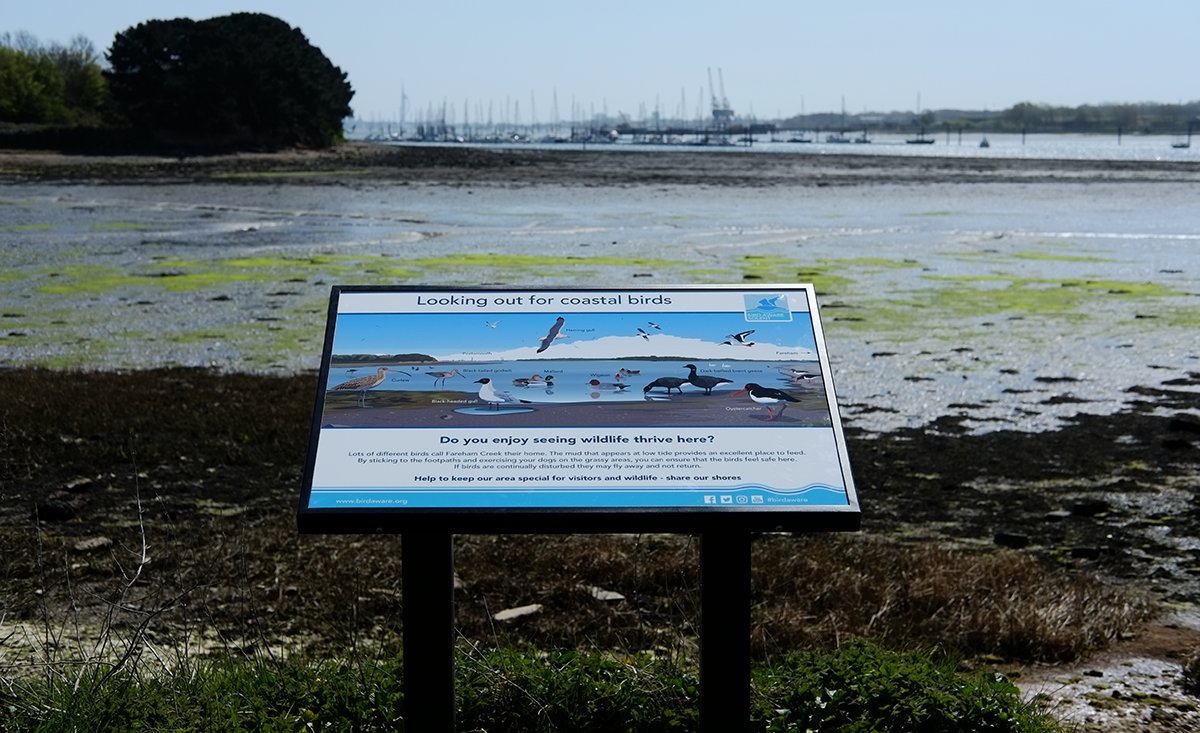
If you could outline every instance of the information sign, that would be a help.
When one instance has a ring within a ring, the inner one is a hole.
[[[457,532],[589,531],[698,531],[715,527],[757,530],[856,529],[860,517],[814,292],[809,284],[553,290],[333,287],[298,517],[301,530],[317,532],[394,532],[433,529]]]

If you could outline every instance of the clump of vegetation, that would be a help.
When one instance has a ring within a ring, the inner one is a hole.
[[[91,41],[79,35],[67,46],[41,44],[28,33],[0,34],[0,126],[17,125],[16,130],[0,128],[0,144],[11,147],[49,146],[114,151],[136,148],[275,149],[293,146],[325,148],[343,140],[342,120],[351,115],[353,91],[345,75],[296,28],[275,17],[257,13],[236,13],[200,21],[184,18],[146,21],[117,34],[107,52],[108,68],[103,68]]]
[[[302,144],[322,148],[342,139],[342,120],[351,114],[350,102],[353,92],[344,72],[336,66],[297,29],[275,17],[258,13],[236,13],[200,21],[188,19],[150,20],[117,34],[107,55],[112,69],[106,73],[115,105],[135,127],[209,141],[235,141],[274,145]]]
[[[1187,693],[1200,696],[1200,648],[1192,651],[1183,664],[1182,672],[1183,674],[1183,687]]]
[[[397,730],[404,590],[398,537],[298,536],[293,510],[316,385],[312,374],[275,377],[178,368],[122,373],[8,369],[0,372],[0,484],[7,490],[0,511],[0,585],[6,588],[0,618],[29,632],[0,635],[0,716],[0,729],[170,729],[192,719],[194,729],[319,729]],[[1135,591],[1109,586],[1091,574],[1052,569],[1029,553],[978,546],[968,549],[866,533],[853,535],[761,536],[753,542],[752,637],[756,671],[755,717],[763,731],[832,730],[853,715],[879,726],[1022,715],[1008,684],[991,676],[961,678],[947,659],[1073,660],[1136,628],[1156,611],[1153,603]],[[698,542],[688,535],[467,535],[455,537],[462,726],[472,730],[589,730],[585,720],[607,721],[605,730],[692,730],[696,721],[694,663],[700,615]],[[496,621],[495,612],[531,603],[544,610],[514,622]],[[618,716],[652,703],[655,714],[628,720]],[[961,723],[959,730],[1017,730],[1009,728]],[[936,657],[883,650],[941,650]]]
[[[96,125],[104,119],[108,104],[108,91],[99,63],[99,57],[90,40],[82,36],[74,37],[68,45],[44,44],[28,33],[0,34],[0,123],[72,125]]]
[[[188,662],[148,675],[94,668],[81,675],[19,682],[0,692],[0,728],[7,730],[177,730],[278,731],[315,730],[404,731],[403,661],[396,656],[348,661],[252,661]],[[833,652],[796,654],[754,669],[752,729],[766,733],[856,731],[886,733],[978,731],[1048,733],[1060,730],[1053,719],[1022,700],[1016,688],[998,675],[957,673],[953,661],[891,651],[866,643],[855,643]],[[697,730],[700,682],[686,662],[647,656],[620,659],[597,653],[469,650],[456,666],[457,728],[495,733],[615,733],[678,733]]]

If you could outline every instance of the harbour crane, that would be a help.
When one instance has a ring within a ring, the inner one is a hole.
[[[719,67],[718,72],[718,77],[720,84],[720,95],[718,96],[713,86],[711,67],[708,67],[709,92],[711,100],[713,122],[718,131],[723,130],[733,119],[734,113],[725,94],[723,79],[723,75]]]

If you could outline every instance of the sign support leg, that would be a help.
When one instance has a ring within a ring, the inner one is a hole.
[[[743,733],[750,728],[750,640],[751,534],[745,531],[704,531],[700,537],[701,627],[700,636],[700,729],[702,733]]]
[[[452,536],[449,532],[402,533],[403,631],[403,667],[405,695],[405,729],[413,731],[453,731],[455,714],[453,602],[453,551]]]

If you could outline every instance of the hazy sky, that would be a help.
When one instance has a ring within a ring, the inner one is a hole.
[[[737,114],[766,118],[841,109],[843,97],[847,112],[909,110],[937,108],[1002,109],[1022,101],[1069,106],[1110,102],[1185,102],[1200,99],[1193,51],[1200,10],[1197,0],[1011,0],[982,4],[957,0],[822,2],[771,0],[743,3],[671,0],[607,0],[600,2],[461,0],[457,2],[337,2],[306,0],[155,0],[40,0],[5,3],[0,31],[28,31],[44,42],[64,42],[81,33],[105,51],[116,33],[146,20],[185,17],[200,19],[242,11],[270,13],[301,29],[348,77],[356,93],[352,105],[358,116],[370,120],[397,119],[404,91],[408,120],[444,104],[460,121],[465,107],[472,122],[482,118],[549,121],[557,100],[558,117],[606,111],[638,118],[659,108],[664,116],[695,116],[702,100],[707,106],[709,68],[719,92],[720,69],[726,96]]]

